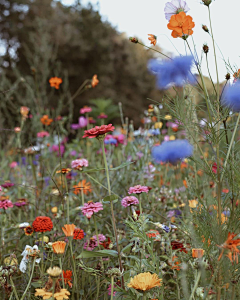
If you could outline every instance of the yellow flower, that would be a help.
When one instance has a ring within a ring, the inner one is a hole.
[[[43,289],[35,289],[36,292],[35,293],[36,298],[38,296],[43,297],[43,299],[47,299],[51,298],[52,294],[51,292],[47,292]]]
[[[63,228],[62,226],[62,229],[65,235],[68,236],[73,236],[74,234],[74,230],[76,226],[73,224],[65,224]]]
[[[188,200],[189,204],[189,207],[192,208],[196,208],[198,203],[198,201],[196,200]]]
[[[54,277],[59,277],[60,275],[61,273],[62,275],[62,270],[58,267],[54,266],[56,267],[50,268],[52,267],[48,268],[47,272],[50,276],[56,278]]]
[[[56,300],[60,300],[69,299],[70,292],[69,292],[65,289],[61,289],[60,292],[54,293],[54,297]],[[36,292],[35,293],[36,298],[38,296],[43,297],[44,300],[46,299],[50,299],[52,296],[52,292],[45,291],[45,289],[35,289]]]
[[[141,273],[137,275],[130,279],[130,284],[129,282],[128,287],[131,287],[137,290],[147,291],[155,287],[160,287],[162,284],[162,279],[159,279],[157,275],[158,274],[152,274],[149,272],[144,272],[146,273]]]
[[[171,120],[172,118],[172,116],[170,115],[166,115],[165,118],[165,120]]]
[[[171,135],[169,138],[169,140],[175,140],[176,139],[175,136]]]
[[[7,256],[4,260],[4,264],[8,266],[11,265],[18,265],[18,261],[16,257],[10,256],[8,258]]]
[[[156,130],[157,128],[161,129],[163,125],[163,123],[162,122],[156,122],[154,126]]]
[[[56,206],[52,208],[51,211],[53,213],[57,213],[58,211],[58,206],[57,208]]]

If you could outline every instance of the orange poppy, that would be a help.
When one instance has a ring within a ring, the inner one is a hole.
[[[86,180],[83,180],[81,181],[76,185],[73,186],[74,190],[73,193],[77,195],[79,194],[82,189],[83,189],[83,193],[86,195],[91,192],[92,192],[91,185],[91,183],[90,182],[86,182]]]
[[[40,119],[42,124],[48,126],[53,122],[53,119],[49,118],[48,115],[42,115],[44,116]]]
[[[152,44],[155,46],[157,42],[157,37],[156,36],[152,34],[148,34],[149,38],[148,36],[148,39],[151,43]]]
[[[219,261],[223,255],[224,249],[228,249],[229,250],[227,255],[226,255],[230,260],[231,262],[236,261],[237,264],[238,262],[238,255],[240,251],[239,250],[237,247],[238,246],[240,246],[240,239],[237,239],[233,240],[233,238],[237,235],[233,233],[230,233],[229,231],[227,239],[224,244],[218,247],[222,248],[222,252],[220,254],[218,258]]]
[[[91,84],[93,88],[98,85],[99,81],[97,78],[97,77],[96,73],[92,78]]]
[[[192,20],[192,18],[191,16],[187,16],[185,12],[184,13],[183,11],[178,14],[172,15],[172,16],[167,26],[169,28],[167,29],[173,30],[172,33],[172,37],[176,38],[179,37],[185,38],[188,36],[193,34],[193,32],[192,28],[196,27],[195,26],[195,24]]]
[[[57,254],[63,254],[65,250],[66,242],[62,241],[58,241],[56,242],[55,242],[52,244],[53,252]]]
[[[53,77],[49,79],[50,86],[56,88],[54,89],[59,89],[59,85],[62,83],[62,79],[57,77]]]
[[[62,226],[62,229],[65,235],[68,236],[73,236],[74,234],[74,230],[76,226],[73,224],[65,224],[63,228]]]

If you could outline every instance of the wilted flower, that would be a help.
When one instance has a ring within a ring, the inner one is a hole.
[[[25,120],[27,117],[29,112],[29,108],[25,106],[23,106],[20,108],[20,112],[21,114],[23,119]]]
[[[38,251],[38,247],[39,246],[35,245],[32,247],[28,245],[26,245],[24,250],[21,255],[23,256],[23,258],[20,264],[19,268],[22,273],[25,273],[27,268],[27,264],[29,261],[30,257],[37,257],[39,255],[40,251],[39,249]],[[38,263],[40,262],[41,258],[37,258],[36,261]]]
[[[185,1],[181,0],[172,0],[171,2],[167,2],[165,6],[164,13],[165,11],[165,18],[169,21],[173,15],[180,14],[178,13],[183,12],[187,13],[190,10]]]
[[[148,36],[148,39],[151,43],[152,44],[155,46],[157,42],[157,37],[156,36],[152,34],[148,34],[149,38]]]

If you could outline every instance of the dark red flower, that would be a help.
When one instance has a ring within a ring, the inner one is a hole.
[[[184,246],[183,243],[182,243],[178,241],[171,241],[172,250],[180,250],[178,251],[183,252],[187,253],[188,252]]]
[[[73,239],[78,240],[80,240],[84,238],[84,231],[82,229],[76,228],[74,230],[74,234]]]
[[[109,237],[106,239],[108,240],[101,243],[102,242],[98,243],[101,245],[106,249],[111,249],[109,247],[112,242],[111,241]]]
[[[35,232],[42,232],[51,231],[53,227],[53,224],[50,218],[45,216],[40,216],[36,218],[32,224],[32,226]]]
[[[113,132],[115,128],[115,127],[111,125],[113,124],[109,124],[107,125],[95,126],[94,128],[87,130],[85,130],[83,138],[87,137],[91,138],[98,137],[100,135],[104,135],[109,132]]]

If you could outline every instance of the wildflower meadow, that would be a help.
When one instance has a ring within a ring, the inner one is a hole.
[[[148,35],[149,44],[145,45],[136,37],[129,37],[128,42],[132,49],[136,47],[153,53],[146,66],[162,96],[144,99],[145,110],[133,116],[140,126],[136,125],[125,106],[110,99],[91,99],[91,93],[96,91],[102,84],[108,85],[97,71],[78,83],[78,88],[73,91],[68,88],[72,80],[55,60],[54,55],[44,52],[53,68],[46,72],[48,64],[35,54],[34,61],[40,68],[31,68],[31,75],[25,77],[19,73],[17,63],[9,77],[2,71],[1,96],[0,207],[0,299],[22,300],[41,299],[105,300],[109,299],[180,300],[217,300],[240,299],[240,219],[239,168],[240,70],[222,57],[226,67],[226,76],[222,79],[218,72],[218,46],[215,40],[211,15],[217,7],[217,1],[207,0],[198,1],[206,8],[206,25],[194,23],[190,0],[166,0],[165,10],[161,12],[161,18],[165,18],[172,44],[180,39],[187,51],[174,56],[165,54],[158,46],[158,40],[154,33]],[[200,27],[213,42],[208,45],[203,41],[202,49],[197,49],[194,42],[194,27]],[[202,70],[204,65],[208,66],[209,52],[214,53],[215,69],[209,71],[208,77],[204,76]],[[82,95],[89,100],[76,110],[76,99],[81,99]],[[17,79],[11,87],[12,78]],[[207,79],[210,84],[210,90],[206,84]]]

